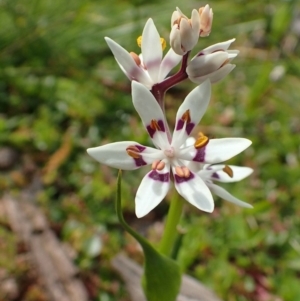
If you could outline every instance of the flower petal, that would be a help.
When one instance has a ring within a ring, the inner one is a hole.
[[[183,55],[185,54],[185,51],[182,50],[181,43],[181,38],[179,29],[177,24],[175,24],[174,26],[173,24],[170,34],[170,44],[175,53],[182,56]]]
[[[127,77],[131,80],[135,80],[140,82],[147,86],[152,86],[152,82],[151,80],[145,71],[138,66],[130,54],[121,46],[108,37],[105,37],[105,39],[114,56],[116,60]]]
[[[183,56],[176,54],[172,48],[170,48],[166,55],[164,57],[161,63],[159,75],[158,80],[158,82],[161,82],[169,73],[181,60]]]
[[[248,167],[244,167],[229,165],[229,167],[232,171],[233,172],[233,176],[231,177],[225,172],[222,170],[225,166],[226,165],[221,165],[217,164],[219,165],[211,165],[207,168],[210,170],[216,170],[212,175],[211,179],[214,180],[225,183],[228,183],[240,181],[249,176],[253,171],[253,169]]]
[[[146,23],[142,35],[142,42],[141,46],[144,66],[148,72],[154,83],[158,82],[159,69],[162,59],[162,47],[159,34],[151,17]]]
[[[143,85],[137,82],[132,81],[132,97],[134,106],[141,118],[143,123],[155,145],[161,149],[166,149],[169,145],[167,134],[166,132],[167,126],[163,112],[158,103],[150,91]],[[159,129],[157,130],[153,128],[152,123],[154,119],[156,121]]]
[[[212,45],[200,51],[196,56],[197,56],[201,53],[202,54],[207,54],[212,53],[216,51],[220,51],[221,50],[226,51],[235,40],[236,39],[233,39],[223,42]]]
[[[243,138],[223,138],[219,139],[210,139],[207,145],[201,148],[197,149],[193,146],[190,146],[188,149],[182,150],[181,158],[187,160],[191,160],[196,162],[212,164],[219,163],[227,160],[233,157],[241,152],[250,146],[252,142],[250,140]]]
[[[152,170],[144,177],[139,187],[136,195],[135,202],[136,207],[135,208],[137,217],[140,218],[146,215],[160,203],[165,197],[169,190],[170,186],[170,177],[169,166],[166,166],[162,171]]]
[[[199,123],[207,108],[210,99],[211,93],[211,85],[209,80],[205,81],[205,82],[194,89],[189,93],[182,104],[179,108],[176,117],[176,124],[175,129],[173,134],[172,145],[177,148],[181,146],[186,140],[195,126]],[[184,126],[185,122],[183,117],[187,111],[189,115],[190,120],[186,122],[186,126]]]
[[[188,75],[194,77],[198,77],[208,75],[217,70],[228,60],[228,53],[219,51],[211,54],[203,55],[197,57],[192,60],[189,64],[186,70],[186,71]]]
[[[217,185],[213,184],[208,184],[208,185],[212,192],[220,197],[225,200],[239,206],[247,208],[253,208],[253,206],[249,204],[238,199],[232,195],[223,188]]]
[[[144,146],[133,141],[125,141],[123,142],[117,142],[97,147],[87,149],[88,154],[96,160],[101,163],[109,166],[115,168],[126,170],[132,170],[140,168],[142,166],[150,164],[156,159],[160,159],[161,155],[161,151],[156,149]],[[133,157],[129,156],[126,149],[133,146],[137,147],[140,151],[140,158],[134,159]]]
[[[180,22],[180,32],[182,51],[183,49],[184,53],[193,49],[196,44],[197,44],[198,40],[199,30],[197,36],[195,36],[195,33],[190,25],[188,20],[184,18],[182,18]]]
[[[226,76],[234,69],[236,65],[232,64],[227,64],[225,65],[219,69],[207,75],[198,77],[189,76],[189,79],[193,82],[197,84],[201,84],[203,82],[207,79],[209,79],[211,83],[215,83],[221,80]]]
[[[194,206],[201,210],[208,212],[212,212],[214,208],[214,203],[213,198],[210,191],[204,181],[196,174],[191,172],[190,178],[179,177],[175,174],[174,167],[173,169],[175,187],[179,194]]]

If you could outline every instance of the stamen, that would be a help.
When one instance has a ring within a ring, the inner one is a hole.
[[[185,178],[189,178],[191,174],[190,170],[185,166],[176,166],[175,168],[175,172],[178,177]]]
[[[142,38],[142,36],[139,36],[137,39],[137,43],[140,48],[141,48]]]
[[[153,130],[157,130],[161,131],[161,129],[159,125],[158,126],[158,121],[154,119],[152,119],[150,125],[151,129]]]
[[[182,168],[184,175],[185,178],[189,178],[190,174],[190,170],[185,166],[182,167]]]
[[[162,50],[164,50],[165,49],[167,44],[165,39],[164,38],[160,38],[161,46],[162,46]]]
[[[227,175],[228,173],[228,176],[232,178],[233,176],[233,171],[228,165],[224,165],[226,166],[222,169]]]
[[[165,166],[165,162],[162,161],[161,160],[158,164],[156,169],[159,170],[163,170]]]
[[[163,51],[165,49],[167,44],[165,39],[164,38],[160,38],[160,41],[162,48]],[[142,40],[142,36],[139,36],[137,39],[137,43],[140,48],[141,48]]]
[[[184,177],[184,173],[181,167],[180,166],[176,166],[175,169],[175,173],[180,177]]]
[[[141,61],[139,57],[136,53],[132,52],[130,52],[131,57],[134,59],[135,63],[139,66],[141,65]]]
[[[126,148],[126,150],[127,154],[131,157],[135,159],[137,159],[141,158],[141,155],[139,155],[140,151],[136,146],[133,145]]]
[[[199,135],[194,144],[195,148],[198,149],[203,147],[207,145],[209,141],[209,138],[202,133],[200,131]]]
[[[181,119],[185,122],[190,123],[191,121],[190,112],[189,108],[188,111],[187,109],[183,115],[182,115]]]
[[[159,160],[155,160],[152,164],[152,170],[159,170],[159,171],[163,170],[165,166],[165,162]]]
[[[153,169],[151,170],[156,170],[158,165],[160,161],[159,160],[155,160],[152,164],[151,168]]]

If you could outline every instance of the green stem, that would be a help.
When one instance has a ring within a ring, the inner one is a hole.
[[[183,205],[184,203],[181,197],[177,194],[176,193],[176,197],[172,200],[171,201],[169,210],[166,222],[165,227],[164,233],[160,244],[159,251],[163,254],[169,257],[172,252],[173,246],[175,241],[178,234],[177,230],[177,226],[179,222],[182,212]]]

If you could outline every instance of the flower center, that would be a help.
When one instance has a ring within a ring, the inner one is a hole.
[[[172,146],[172,148],[164,150],[164,153],[166,156],[167,157],[170,159],[174,158],[175,154],[174,148]]]

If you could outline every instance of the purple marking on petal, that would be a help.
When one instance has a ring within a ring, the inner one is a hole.
[[[205,151],[206,147],[201,147],[203,148],[196,149],[196,154],[194,158],[193,157],[193,161],[200,162],[204,162],[205,156]]]
[[[156,129],[154,129],[150,126],[152,125],[148,125],[146,128],[151,138],[153,138],[154,135],[156,131]],[[162,120],[158,120],[157,123],[160,129],[158,130],[164,132],[165,132],[165,128],[164,123]]]
[[[146,128],[151,138],[153,138],[154,135],[156,130],[154,129],[153,129],[149,124]]]
[[[158,124],[160,128],[160,131],[165,132],[165,128],[164,123],[162,120],[158,120]]]
[[[160,67],[161,61],[162,60],[158,59],[156,60],[148,61],[146,66],[145,67],[145,69],[151,69],[153,67]],[[145,64],[145,62],[143,63]]]
[[[144,71],[141,67],[137,66],[138,68],[137,68],[135,68],[131,70],[127,73],[131,79],[131,80],[135,80],[139,82],[140,82],[140,73],[138,69],[139,68],[140,69]]]
[[[145,146],[139,145],[133,145],[140,151],[138,152],[142,152],[147,148]]]
[[[211,176],[212,178],[219,179],[220,177],[219,176],[215,171]]]
[[[136,166],[140,167],[148,164],[144,161],[142,157],[138,158],[133,158],[135,162]]]
[[[191,172],[189,176],[190,177],[185,178],[187,177],[181,177],[176,174],[174,174],[174,178],[176,183],[178,184],[189,181],[190,180],[194,178],[195,177],[193,173]]]
[[[193,129],[195,125],[195,124],[191,122],[187,124],[186,129],[187,134],[190,135],[190,134]]]
[[[190,122],[191,123],[187,123],[186,128],[186,132],[189,136],[190,134],[193,129],[195,125],[194,123]],[[182,129],[184,125],[185,121],[181,119],[179,119],[177,123],[176,128],[177,131]]]
[[[165,182],[169,182],[170,178],[170,173],[168,172],[164,174],[161,174],[156,171],[157,170],[153,170],[149,173],[149,177],[154,180],[156,181]]]
[[[182,119],[179,119],[176,126],[176,130],[181,130],[183,128],[184,122]]]

